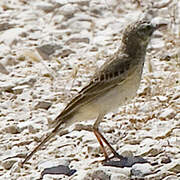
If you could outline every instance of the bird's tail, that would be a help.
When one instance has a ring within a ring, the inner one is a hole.
[[[21,164],[23,167],[23,163],[24,165],[33,155],[35,153],[48,141],[58,133],[61,126],[63,122],[61,122],[63,121],[59,122],[53,130],[47,135],[43,141],[41,141],[41,143],[37,146],[36,146],[32,152],[29,152],[31,153],[27,155],[24,160]]]

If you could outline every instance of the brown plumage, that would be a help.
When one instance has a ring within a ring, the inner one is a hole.
[[[81,90],[76,97],[71,100],[64,109],[57,117],[54,121],[56,125],[52,132],[28,155],[22,163],[23,164],[30,159],[33,154],[62,128],[66,128],[76,122],[84,121],[90,119],[97,118],[92,128],[100,144],[106,159],[107,159],[107,154],[103,145],[102,140],[106,143],[114,154],[117,155],[115,151],[107,141],[98,130],[98,126],[102,119],[105,114],[112,111],[116,110],[120,106],[126,103],[135,96],[135,95],[140,83],[143,67],[145,58],[146,50],[152,34],[156,27],[146,20],[140,20],[128,25],[124,32],[121,45],[119,49],[114,56],[109,59],[95,74],[92,78],[88,85]]]

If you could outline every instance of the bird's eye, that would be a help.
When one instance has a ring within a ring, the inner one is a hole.
[[[153,31],[152,25],[149,23],[145,23],[143,24],[139,27],[139,28],[138,32],[137,32],[139,36],[143,38],[143,37],[147,37],[151,35]]]
[[[152,25],[148,24],[147,26],[146,24],[146,28],[147,30],[152,29]]]
[[[143,31],[144,29],[144,31],[152,28],[151,24],[144,24],[139,28]]]

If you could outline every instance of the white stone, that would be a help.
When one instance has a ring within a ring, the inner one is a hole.
[[[171,119],[176,115],[176,114],[175,110],[171,108],[167,108],[165,109],[160,113],[159,118],[162,119],[166,119],[164,120]]]
[[[145,164],[143,163],[141,164],[137,164],[133,165],[131,170],[131,174],[138,177],[144,177],[144,176],[149,174],[152,173],[153,169],[153,168],[150,164],[146,163]]]
[[[67,17],[73,16],[73,14],[74,14],[76,10],[75,6],[69,3],[70,4],[67,4],[63,6],[59,9],[60,13]]]
[[[21,28],[12,28],[14,29],[10,29],[6,31],[0,35],[0,42],[2,42],[9,46],[12,46],[13,44],[17,39],[18,42],[18,38],[20,34],[25,30]]]

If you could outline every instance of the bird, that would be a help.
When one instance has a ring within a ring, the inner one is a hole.
[[[63,129],[67,129],[72,125],[77,122],[82,122],[91,119],[95,119],[95,122],[91,125],[90,131],[93,131],[100,145],[102,151],[106,160],[109,158],[104,145],[105,144],[109,147],[112,153],[118,158],[122,158],[122,156],[118,154],[102,134],[99,129],[99,125],[107,113],[116,111],[121,106],[127,104],[130,100],[136,96],[136,93],[140,85],[145,59],[147,47],[151,39],[153,33],[158,27],[157,25],[152,23],[151,18],[150,21],[147,17],[143,17],[128,24],[123,33],[122,37],[121,44],[116,53],[105,62],[103,66],[99,68],[86,86],[71,100],[54,120],[55,124],[54,129],[28,154],[26,156],[22,163],[22,165],[28,161],[42,146],[59,132]]]

